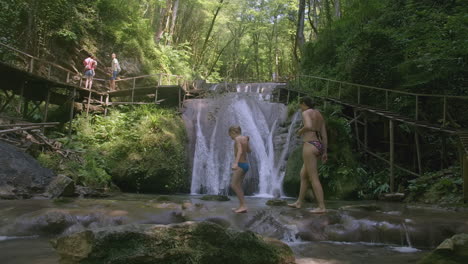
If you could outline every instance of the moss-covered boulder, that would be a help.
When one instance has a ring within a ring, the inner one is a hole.
[[[468,263],[468,234],[458,234],[449,238],[442,242],[439,246],[420,261],[419,264],[457,264]]]
[[[262,237],[252,232],[239,232],[224,228],[217,224],[206,222],[187,222],[182,224],[166,225],[128,225],[90,230],[80,232],[53,240],[52,244],[61,257],[60,264],[100,264],[104,263],[123,264],[211,264],[215,263],[234,264],[294,264],[294,258],[292,250],[285,244],[277,240]]]

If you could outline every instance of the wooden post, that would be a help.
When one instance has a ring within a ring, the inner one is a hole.
[[[419,97],[417,94],[415,97],[415,120],[418,120],[419,110]]]
[[[443,98],[443,122],[442,126],[445,127],[446,121],[447,104],[447,98],[445,95]]]
[[[74,113],[74,106],[76,90],[76,87],[74,87],[72,93],[70,103],[71,101],[70,114],[69,127],[68,134],[69,142],[71,142],[72,126],[73,117]]]
[[[417,129],[415,126],[415,142],[416,150],[417,162],[419,175],[422,175],[421,155],[420,146],[419,138],[419,134]]]
[[[358,150],[361,150],[360,141],[359,132],[358,121],[357,110],[355,109],[353,109],[354,117],[354,121],[355,131],[357,146]]]
[[[48,71],[48,79],[50,79],[51,75],[51,66],[53,65],[49,64]]]
[[[47,95],[46,99],[45,110],[43,120],[42,122],[47,122],[48,114],[49,105],[50,99],[50,86],[47,86]],[[42,131],[44,134],[45,130],[45,127],[42,127]]]
[[[368,146],[368,124],[367,115],[365,115],[364,118],[364,148],[365,152],[367,152]]]
[[[132,104],[134,101],[134,91],[136,83],[136,79],[134,77],[133,82],[132,91],[131,100]]]
[[[361,102],[361,91],[360,86],[358,86],[357,95],[358,98],[357,99],[358,104],[362,103]]]
[[[18,113],[21,113],[22,112],[22,108],[24,103],[24,90],[25,82],[22,82],[20,88],[20,100],[18,109]]]
[[[463,176],[463,197],[464,203],[468,203],[468,156],[465,152],[463,159],[463,170],[462,168]]]
[[[156,87],[155,92],[155,105],[157,103],[158,97],[158,87]]]
[[[86,112],[86,116],[88,116],[89,112],[90,105],[92,93],[92,92],[90,89],[88,99]]]
[[[33,73],[34,67],[34,59],[35,58],[31,57],[30,66],[29,72],[32,73]]]
[[[69,83],[70,73],[71,72],[67,72],[66,84],[67,83]]]
[[[286,104],[289,104],[290,92],[289,88],[287,91],[287,100]]]
[[[106,117],[108,109],[109,98],[109,94],[107,94],[106,96],[105,105],[105,109],[104,114]]]
[[[385,109],[388,110],[389,109],[388,94],[388,90],[386,90],[385,94],[386,100]]]
[[[339,85],[338,98],[339,99],[341,99],[341,88],[342,84],[340,81]]]
[[[181,89],[179,86],[178,91],[178,95],[179,103],[178,101],[179,107],[179,112],[182,106],[181,105]]]
[[[394,186],[394,127],[393,120],[391,119],[389,119],[389,123],[390,141],[390,192],[392,193],[395,191]]]

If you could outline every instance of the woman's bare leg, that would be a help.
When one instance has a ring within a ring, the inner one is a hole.
[[[238,208],[233,212],[239,213],[243,213],[247,211],[247,208],[245,204],[244,194],[242,188],[242,182],[244,178],[245,173],[244,173],[243,169],[239,168],[239,169],[234,170],[232,179],[231,183],[231,187],[234,191],[236,194],[238,198],[240,203],[239,208]]]
[[[301,208],[303,202],[305,198],[306,193],[308,186],[308,179],[306,171],[304,164],[303,165],[300,172],[300,190],[299,195],[297,201],[291,204],[288,204],[288,206],[295,208]]]
[[[324,200],[324,196],[322,186],[319,179],[317,167],[317,159],[319,151],[316,147],[310,144],[304,144],[304,149],[303,153],[304,165],[306,169],[306,172],[308,176],[312,186],[312,188],[318,204],[318,208],[311,211],[311,212],[316,213],[322,213],[326,211]]]

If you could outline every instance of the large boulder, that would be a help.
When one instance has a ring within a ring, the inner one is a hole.
[[[47,186],[46,191],[47,196],[51,198],[64,197],[71,197],[76,196],[75,191],[75,182],[70,178],[64,175],[59,175]]]
[[[3,190],[0,198],[27,198],[36,193],[42,193],[47,185],[48,185],[55,176],[51,170],[42,167],[34,158],[11,145],[0,142],[0,189]]]
[[[442,242],[439,246],[420,261],[419,264],[463,264],[468,263],[468,234],[465,233],[461,234],[457,234],[449,238]]]
[[[232,264],[294,264],[294,258],[292,250],[285,244],[277,240],[262,237],[252,232],[239,232],[224,228],[217,224],[206,222],[186,222],[181,224],[163,225],[127,225],[83,231],[53,240],[52,244],[61,257],[60,264],[76,264],[80,263],[95,264],[111,263],[116,264],[151,264],[155,263],[164,264],[211,264],[215,263]]]

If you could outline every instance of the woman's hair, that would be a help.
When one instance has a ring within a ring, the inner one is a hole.
[[[315,104],[312,99],[313,98],[311,98],[307,96],[303,97],[302,96],[299,100],[299,103],[303,104],[309,107],[310,108],[314,108]]]
[[[241,134],[241,127],[239,126],[232,126],[229,128],[229,132],[230,134],[232,133],[237,134]]]

